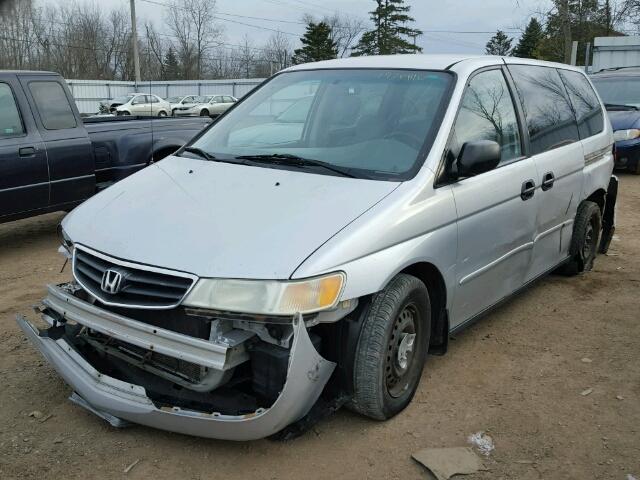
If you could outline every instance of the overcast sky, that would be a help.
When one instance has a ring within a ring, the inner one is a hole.
[[[411,14],[416,20],[415,26],[426,33],[417,40],[426,53],[483,53],[486,42],[491,37],[491,33],[458,33],[463,32],[493,32],[497,29],[505,30],[509,36],[519,37],[517,30],[524,27],[530,16],[546,4],[549,0],[406,0],[412,8]],[[365,19],[375,4],[372,0],[217,0],[217,9],[220,13],[260,17],[274,21],[250,19],[220,15],[220,25],[224,25],[224,42],[239,43],[247,33],[257,46],[265,42],[272,32],[264,28],[286,31],[297,45],[297,39],[304,30],[303,25],[275,21],[300,21],[304,14],[308,13],[318,17],[338,11]],[[143,0],[135,0],[139,26],[151,19],[160,30],[166,29],[163,23],[166,8]],[[129,6],[129,0],[76,0],[80,2],[97,4],[106,8]],[[261,29],[235,23],[228,20],[256,25]],[[49,3],[69,0],[40,0]],[[154,0],[165,4],[168,0]]]

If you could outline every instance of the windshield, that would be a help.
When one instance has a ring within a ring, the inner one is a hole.
[[[640,107],[640,77],[625,76],[621,76],[616,78],[610,77],[601,78],[593,77],[591,79],[603,100],[604,104],[617,105],[626,105],[636,107]]]
[[[123,96],[117,97],[112,100],[113,103],[120,103],[122,104],[127,103],[135,96],[133,95],[127,95]]]
[[[345,70],[315,70],[284,73],[276,76],[240,103],[191,145],[220,159],[254,156],[286,155],[320,162],[337,167],[357,177],[393,180],[401,180],[412,177],[419,167],[420,151],[428,151],[430,141],[439,126],[453,76],[447,72],[395,70],[349,69]],[[270,166],[266,161],[260,166]]]

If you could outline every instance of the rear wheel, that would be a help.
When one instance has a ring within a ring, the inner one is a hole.
[[[370,307],[364,314],[362,329],[356,349],[354,368],[354,395],[349,407],[357,412],[375,419],[384,420],[392,417],[404,409],[410,402],[414,395],[420,380],[426,358],[429,343],[431,310],[428,290],[420,280],[410,275],[400,274],[393,279],[386,288],[373,297]]]
[[[131,115],[130,112],[126,111],[120,111],[116,114],[119,116],[127,116]]]
[[[168,114],[164,111],[160,111],[158,114],[158,117],[166,117],[167,115]]]
[[[580,204],[576,215],[570,248],[570,261],[561,267],[560,272],[566,275],[575,275],[592,269],[597,252],[602,224],[602,219],[599,205],[594,202],[589,201],[585,201]]]
[[[209,116],[209,111],[207,109],[203,109],[202,111],[201,109],[200,116],[206,117],[204,116]]]

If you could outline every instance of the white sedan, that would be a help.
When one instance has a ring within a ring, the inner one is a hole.
[[[129,100],[115,108],[115,115],[122,115],[147,116],[155,116],[164,117],[168,116],[171,111],[171,107],[168,102],[153,94],[135,94],[129,98]]]
[[[176,108],[174,112],[175,116],[217,116],[223,113],[235,103],[238,101],[235,97],[227,95],[209,95],[207,96],[196,97],[198,102],[194,105],[189,106],[187,105]]]

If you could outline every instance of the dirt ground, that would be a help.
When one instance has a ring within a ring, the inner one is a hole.
[[[245,443],[204,440],[140,427],[118,430],[67,401],[70,390],[23,337],[13,319],[16,312],[32,314],[30,309],[44,294],[45,283],[65,281],[70,273],[59,274],[62,262],[57,250],[56,226],[62,218],[61,213],[0,225],[0,478],[34,478],[65,479],[106,478],[255,479],[334,478],[427,479],[424,469],[410,458],[413,451],[428,447],[465,446],[469,435],[482,430],[491,434],[496,448],[485,461],[488,471],[465,478],[476,479],[615,479],[640,478],[640,178],[622,174],[618,213],[618,231],[609,255],[598,257],[594,271],[578,278],[548,277],[455,338],[446,357],[430,357],[417,396],[406,412],[383,424],[342,410],[299,439],[284,443],[267,440]],[[28,415],[36,409],[45,416],[39,420]],[[138,463],[126,475],[123,470],[138,459]]]

